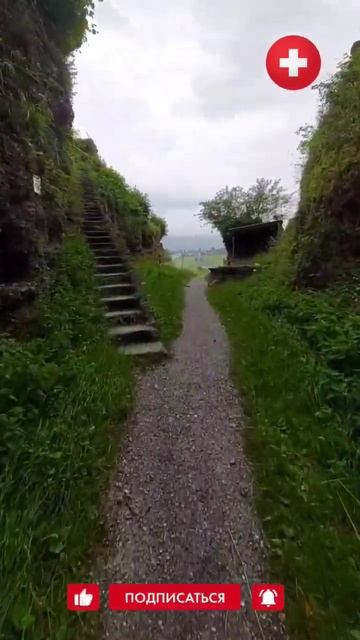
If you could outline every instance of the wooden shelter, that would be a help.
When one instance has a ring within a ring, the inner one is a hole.
[[[282,230],[282,220],[275,220],[270,222],[257,223],[231,228],[223,238],[230,262],[251,258],[257,254],[268,250],[274,240],[278,237]]]

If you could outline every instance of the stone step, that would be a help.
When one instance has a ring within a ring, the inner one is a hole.
[[[112,244],[112,248],[114,249],[116,248],[113,241],[111,237],[108,237],[104,236],[102,237],[92,237],[94,238],[88,237],[86,239],[88,244],[91,248],[93,251],[103,248],[100,246],[96,246],[97,244],[104,245],[108,245],[104,247],[106,251],[107,250],[111,249],[110,244]]]
[[[109,232],[106,230],[105,225],[103,225],[99,228],[97,230],[96,226],[91,225],[87,225],[86,229],[83,227],[84,232],[86,236],[92,237],[98,235],[106,234],[106,235],[110,236]]]
[[[102,230],[100,233],[92,235],[86,235],[86,239],[88,243],[92,247],[96,246],[96,244],[114,244],[113,238],[107,233],[106,234],[106,230]]]
[[[120,260],[119,256],[113,256],[108,258],[101,256],[96,256],[95,254],[95,261],[97,265],[99,264],[108,266],[110,267],[116,264],[118,269],[120,264],[119,260]],[[121,262],[121,266],[126,270],[125,264]]]
[[[108,238],[100,240],[96,238],[87,238],[87,241],[90,246],[93,250],[101,248],[108,249],[114,249],[116,248],[111,238]]]
[[[110,240],[112,239],[110,233],[106,230],[105,226],[100,229],[88,229],[86,232],[84,228],[84,233],[86,237],[90,240],[96,240],[98,237],[100,240],[104,239],[104,241],[109,239]]]
[[[88,240],[88,243],[93,251],[114,251],[116,248],[113,242],[110,240],[107,242],[100,242],[97,240],[96,242],[92,242]]]
[[[109,243],[113,241],[111,237],[111,236],[103,234],[101,235],[97,235],[91,236],[85,235],[87,241],[90,246],[93,247],[94,243]]]
[[[125,294],[123,295],[119,294],[114,296],[107,296],[101,299],[102,303],[111,311],[115,311],[128,308],[133,308],[139,306],[140,301],[139,296],[132,294]]]
[[[145,324],[130,324],[128,325],[122,325],[116,326],[112,328],[108,332],[111,338],[122,342],[127,344],[131,342],[148,341],[150,342],[158,338],[157,330],[153,326]]]
[[[125,308],[125,309],[114,311],[105,312],[105,316],[107,320],[111,321],[112,324],[125,323],[133,321],[142,317],[144,317],[144,313],[141,309],[137,308]]]
[[[104,258],[104,260],[108,260],[109,258],[113,258],[117,257],[118,260],[121,260],[120,255],[118,249],[112,248],[114,249],[100,249],[92,247],[92,251],[95,256],[95,258]]]
[[[102,275],[102,274],[107,273],[113,275],[116,270],[120,270],[120,268],[123,272],[125,266],[121,261],[120,263],[112,264],[97,264],[96,267],[98,273]]]
[[[84,196],[84,207],[85,211],[83,229],[84,235],[96,261],[96,276],[102,302],[105,308],[104,313],[106,319],[111,325],[109,329],[109,336],[118,343],[118,351],[130,356],[155,357],[166,355],[166,350],[163,345],[158,339],[158,334],[142,304],[127,264],[124,264],[124,255],[116,246],[109,232],[109,220],[104,217],[98,202],[93,199],[93,194],[87,192]]]
[[[119,271],[116,273],[95,273],[95,276],[103,282],[107,284],[117,284],[124,281],[129,279],[130,275],[129,272],[125,271]]]
[[[119,352],[131,356],[166,356],[167,352],[164,346],[159,340],[155,342],[147,342],[133,343],[122,345],[118,347]]]
[[[93,232],[91,237],[96,237],[96,235],[102,236],[103,235],[108,235],[108,230],[106,226],[102,224],[97,225],[99,226],[92,226],[90,229],[88,225],[87,226],[83,226],[83,232],[87,239],[88,238],[90,237],[89,233],[91,232],[89,231]]]
[[[99,288],[102,294],[112,296],[110,295],[120,294],[135,293],[136,289],[132,282],[126,282],[128,283],[122,282],[124,283],[111,284],[101,285]]]

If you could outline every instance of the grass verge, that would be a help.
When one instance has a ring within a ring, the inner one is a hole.
[[[352,640],[360,638],[360,621],[359,608],[356,604],[360,591],[360,478],[359,470],[360,392],[360,319],[350,308],[342,305],[343,296],[329,293],[291,291],[276,277],[268,258],[263,272],[247,280],[215,286],[209,291],[209,299],[217,310],[227,330],[232,348],[232,369],[234,380],[245,401],[248,416],[247,443],[250,458],[253,462],[257,484],[258,507],[271,549],[270,563],[273,581],[285,582],[287,593],[286,621],[293,638],[317,640]]]
[[[20,342],[2,335],[0,343],[0,507],[2,515],[0,523],[0,638],[8,640],[67,640],[80,635],[79,622],[82,617],[66,612],[65,596],[67,582],[86,582],[84,563],[90,548],[100,531],[98,502],[107,470],[111,462],[113,428],[125,417],[132,403],[132,381],[129,360],[119,355],[107,341],[103,319],[94,282],[92,258],[81,237],[69,237],[64,245],[47,292],[40,298],[36,325],[31,338]]]
[[[180,334],[182,327],[182,320],[185,301],[185,294],[184,287],[189,282],[193,275],[191,271],[183,269],[179,269],[171,265],[165,264],[159,264],[149,259],[143,259],[136,262],[135,269],[150,304],[151,310],[154,316],[160,331],[161,337],[165,345],[167,345]]]

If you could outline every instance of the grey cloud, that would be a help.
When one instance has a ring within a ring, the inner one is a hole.
[[[96,18],[97,24],[100,29],[104,29],[121,30],[129,27],[130,23],[129,18],[123,15],[119,11],[110,0],[106,0],[103,2],[99,3],[96,13]]]
[[[290,3],[286,0],[278,0],[271,2],[264,0],[248,3],[233,1],[219,3],[215,0],[194,0],[193,12],[200,25],[199,40],[201,46],[213,56],[217,64],[204,75],[195,76],[192,83],[194,94],[193,108],[199,109],[204,116],[213,118],[232,117],[244,109],[255,108],[257,104],[279,104],[284,102],[284,93],[273,86],[266,73],[265,64],[266,53],[273,41],[284,35],[294,33],[306,36],[316,25],[320,34],[328,23],[336,20],[341,16],[345,25],[348,16],[343,16],[340,3],[335,4],[332,0],[304,0],[300,3]]]
[[[249,186],[259,177],[280,178],[291,191],[296,185],[298,159],[296,129],[302,124],[316,122],[317,94],[309,89],[299,92],[287,92],[276,87],[266,75],[265,58],[268,48],[276,38],[291,33],[299,33],[309,37],[318,44],[324,63],[321,80],[334,71],[341,57],[359,37],[360,7],[357,0],[303,0],[297,3],[286,0],[182,0],[176,3],[163,0],[105,0],[97,6],[96,21],[99,26],[99,35],[90,38],[77,60],[78,72],[77,95],[75,100],[76,126],[93,137],[104,159],[121,173],[129,183],[148,193],[157,212],[167,218],[171,233],[180,234],[203,232],[198,218],[199,202],[210,198],[226,184]]]
[[[272,28],[279,30],[290,27],[293,33],[297,33],[299,29],[308,28],[311,21],[331,19],[331,14],[334,9],[339,8],[339,4],[335,3],[330,0],[303,0],[297,3],[286,0],[277,0],[272,3],[267,0],[254,0],[250,2],[241,2],[234,0],[219,3],[218,0],[193,0],[192,7],[193,15],[203,25],[225,35],[225,31],[234,36],[238,35],[253,28],[255,37],[258,29],[262,30],[263,26],[268,31]],[[285,33],[279,33],[279,36],[290,32],[286,29]]]
[[[153,200],[159,210],[165,211],[169,209],[188,210],[198,209],[199,200],[193,194],[189,196],[185,194],[181,195],[181,194],[174,193],[167,191],[160,192],[154,191],[153,194]],[[200,193],[199,196],[200,199]]]

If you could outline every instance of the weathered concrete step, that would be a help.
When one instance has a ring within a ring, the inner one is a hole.
[[[87,235],[85,236],[88,243],[92,246],[96,245],[97,244],[107,244],[111,243],[114,244],[114,241],[112,237],[104,230],[95,235]]]
[[[164,346],[159,340],[155,342],[133,343],[125,345],[122,345],[118,347],[119,352],[131,356],[164,356],[168,354]]]
[[[92,251],[106,251],[106,250],[110,251],[114,251],[116,248],[113,242],[110,240],[106,243],[101,243],[97,240],[93,242],[87,238],[87,242],[89,246]]]
[[[104,274],[107,273],[113,275],[114,275],[114,272],[124,270],[124,266],[123,263],[109,264],[99,264],[99,262],[96,266],[98,273]]]
[[[103,235],[101,236],[86,236],[86,239],[89,245],[92,247],[97,243],[104,243],[108,244],[109,243],[113,243],[113,239],[109,236],[107,235]]]
[[[115,339],[127,344],[141,341],[143,342],[147,341],[151,342],[158,338],[158,334],[156,330],[153,326],[145,324],[131,324],[127,325],[121,325],[111,328],[108,332],[111,338]]]
[[[101,249],[105,251],[108,250],[112,250],[116,249],[114,242],[110,239],[111,240],[90,240],[88,239],[87,241],[92,250],[94,250]]]
[[[119,294],[115,296],[107,296],[101,299],[102,303],[111,311],[115,311],[127,308],[131,308],[139,306],[140,299],[139,296],[132,294]]]
[[[110,240],[112,239],[109,232],[105,228],[97,229],[90,228],[86,232],[84,228],[84,233],[86,237],[90,240],[104,240],[104,243],[106,240]]]
[[[104,255],[104,260],[108,261],[109,260],[111,261],[112,260],[114,256],[110,256],[106,257]],[[117,252],[117,256],[118,262],[121,262],[121,258],[117,249],[116,250]],[[114,250],[115,252],[115,249]]]
[[[99,288],[102,294],[111,296],[117,294],[121,295],[122,294],[126,294],[135,293],[136,289],[132,282],[121,282],[123,283],[111,284],[101,285]]]
[[[118,252],[116,252],[115,255],[111,256],[99,254],[95,254],[94,253],[95,257],[96,262],[97,261],[99,267],[100,265],[104,266],[108,266],[110,267],[115,265],[119,266],[123,266],[124,263],[122,262]]]
[[[144,317],[144,313],[141,309],[137,308],[125,308],[125,309],[114,311],[110,311],[105,313],[106,319],[110,321],[114,324],[119,323],[124,323],[136,320],[137,319],[139,320],[140,317]]]
[[[125,271],[119,271],[116,273],[95,273],[95,277],[100,278],[103,283],[110,284],[117,284],[124,281],[129,280],[130,275],[129,272]]]
[[[88,233],[99,234],[104,233],[108,233],[108,227],[105,221],[100,221],[95,223],[87,222],[82,227],[84,232],[88,234]]]
[[[111,249],[115,247],[113,240],[109,237],[111,236],[101,236],[99,239],[99,236],[93,236],[95,237],[86,238],[87,241],[90,246],[94,249]]]
[[[107,259],[112,258],[116,257],[118,260],[122,260],[121,259],[118,249],[115,248],[111,249],[103,249],[95,247],[91,247],[93,254],[94,252],[95,258],[104,258],[104,260],[109,260]]]

